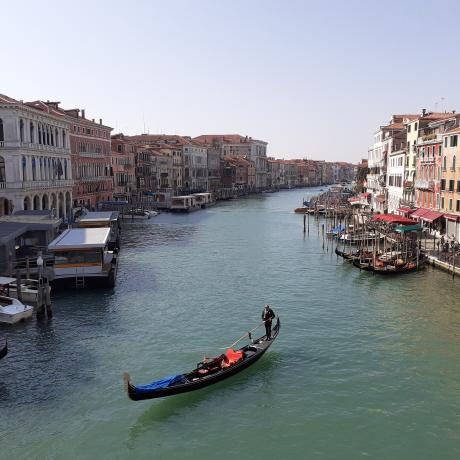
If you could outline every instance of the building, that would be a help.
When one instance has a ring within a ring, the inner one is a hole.
[[[70,152],[70,127],[67,117],[42,101],[26,102],[19,101],[0,94],[0,214],[9,214],[19,210],[53,210],[53,214],[66,220],[71,217],[73,183]]]
[[[98,123],[85,117],[85,110],[74,109],[68,110],[59,109],[58,102],[47,102],[48,105],[64,113],[70,124],[70,141],[72,172],[74,181],[73,194],[73,207],[84,206],[89,209],[95,209],[98,201],[113,200],[113,179],[111,175],[111,134],[112,128],[102,124],[102,118]]]
[[[137,198],[135,161],[136,153],[136,145],[126,136],[121,133],[111,136],[111,160],[113,180],[113,198],[116,200],[124,200],[131,201],[135,198]]]
[[[440,209],[444,214],[445,233],[448,240],[453,240],[460,241],[460,146],[459,140],[460,136],[460,126],[454,126],[447,130],[443,135],[443,149],[441,163],[441,204]]]
[[[217,135],[210,134],[197,136],[193,139],[207,146],[211,146],[220,151],[221,158],[228,156],[241,156],[254,163],[256,171],[256,190],[264,190],[267,186],[267,177],[268,173],[267,158],[267,147],[268,143],[263,141],[254,139],[251,137],[235,134]]]

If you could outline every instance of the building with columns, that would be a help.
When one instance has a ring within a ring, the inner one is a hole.
[[[21,210],[53,210],[56,216],[66,219],[71,216],[73,184],[70,157],[69,122],[63,114],[41,101],[27,102],[20,101],[0,94],[0,214],[9,214]]]

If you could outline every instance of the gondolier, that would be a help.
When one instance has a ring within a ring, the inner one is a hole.
[[[267,340],[271,340],[271,331],[272,321],[275,317],[275,315],[273,311],[268,304],[265,304],[264,311],[263,309],[262,316],[262,320],[264,321],[265,325],[266,334]]]

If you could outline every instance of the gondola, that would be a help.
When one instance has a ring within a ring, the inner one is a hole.
[[[360,261],[359,256],[358,258],[352,261],[353,265],[361,270],[370,271],[374,271],[374,269],[373,265],[371,261],[365,261],[365,259]]]
[[[337,246],[335,249],[335,253],[339,256],[345,259],[346,260],[351,260],[353,256],[352,253],[348,253],[344,251],[339,250]]]
[[[8,348],[7,339],[5,339],[5,343],[3,347],[0,350],[0,359],[4,358],[7,354],[8,352]]]
[[[423,262],[419,263],[419,267],[415,262],[409,262],[398,266],[389,264],[382,267],[374,267],[374,272],[376,273],[385,275],[390,274],[401,274],[415,272],[425,267]]]
[[[125,373],[123,376],[126,390],[130,399],[136,401],[171,396],[186,392],[194,391],[216,383],[226,379],[244,370],[259,360],[268,349],[279,334],[280,328],[280,321],[278,317],[276,324],[272,330],[272,335],[271,340],[267,340],[266,335],[254,340],[249,344],[235,351],[230,347],[226,353],[205,362],[199,363],[196,368],[190,372],[170,377],[141,386],[136,386],[132,384],[129,374]]]

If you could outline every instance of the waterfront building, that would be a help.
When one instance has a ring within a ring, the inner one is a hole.
[[[69,135],[70,127],[67,118],[59,111],[41,101],[27,102],[18,101],[7,96],[0,95],[0,214],[10,214],[19,210],[53,210],[55,215],[66,220],[71,217],[73,180],[72,176]]]
[[[144,197],[152,196],[154,192],[158,191],[159,187],[157,182],[156,159],[153,149],[149,147],[136,147],[135,162],[136,166],[135,170],[136,188],[138,196],[141,201],[145,201]]]
[[[193,141],[188,138],[184,138],[183,145],[183,161],[184,165],[183,182],[184,188],[187,193],[191,193],[204,192],[208,190],[208,171],[207,148],[201,143]]]
[[[113,200],[113,179],[111,173],[111,140],[110,136],[112,128],[102,124],[102,118],[98,123],[85,117],[85,110],[74,109],[68,110],[59,109],[58,102],[46,102],[52,107],[63,112],[70,123],[70,141],[72,172],[74,181],[73,194],[73,207],[84,206],[89,209],[95,209],[98,201]]]
[[[267,161],[267,147],[268,143],[264,141],[253,139],[252,137],[237,135],[239,134],[212,135],[208,135],[195,136],[194,140],[206,145],[210,145],[220,150],[222,158],[226,156],[241,156],[246,158],[254,163],[256,171],[256,190],[264,190],[267,186],[267,176],[268,172]]]
[[[173,145],[162,145],[156,150],[162,155],[171,158],[172,164],[172,169],[168,170],[168,176],[169,186],[174,194],[179,194],[182,192],[183,184],[183,154],[181,146]]]
[[[133,197],[137,197],[136,182],[135,160],[136,148],[136,144],[121,133],[111,136],[111,160],[113,179],[113,198],[116,200],[124,200],[131,201]]]
[[[441,163],[441,210],[444,214],[445,233],[448,240],[453,240],[460,241],[460,145],[459,141],[460,135],[460,128],[458,124],[449,129],[443,134],[442,143],[443,147]]]

